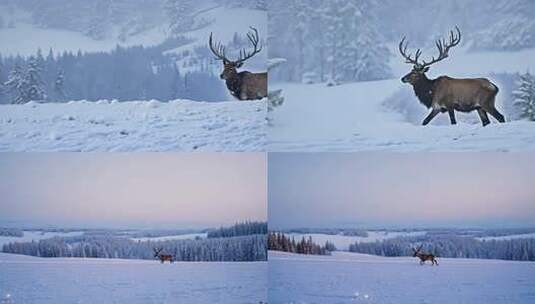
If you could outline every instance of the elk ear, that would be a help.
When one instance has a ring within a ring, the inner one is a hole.
[[[425,73],[429,71],[429,67],[425,67],[423,70],[424,74]]]
[[[238,62],[240,63],[237,63],[236,67],[239,68],[243,66],[243,62]]]

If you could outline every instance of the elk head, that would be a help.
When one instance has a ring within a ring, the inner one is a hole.
[[[445,38],[436,40],[435,44],[439,52],[438,58],[432,57],[431,61],[427,62],[423,61],[419,62],[422,51],[418,48],[412,59],[412,53],[407,54],[407,49],[408,43],[405,43],[406,36],[401,40],[398,47],[401,54],[405,59],[405,63],[413,64],[413,69],[409,73],[402,77],[401,81],[404,83],[409,83],[413,86],[423,79],[427,79],[425,75],[431,65],[448,57],[450,48],[458,45],[461,39],[461,33],[458,27],[455,25],[456,34],[452,31],[450,31],[449,42]]]
[[[244,62],[252,57],[261,51],[263,48],[258,46],[259,42],[259,37],[257,29],[253,27],[249,27],[253,30],[247,33],[247,37],[251,43],[253,47],[252,51],[248,52],[244,49],[241,49],[239,58],[236,60],[231,60],[226,57],[225,51],[225,47],[218,41],[215,45],[213,42],[213,36],[211,32],[209,39],[209,45],[210,49],[215,56],[217,60],[222,60],[224,69],[222,73],[220,74],[220,78],[227,81],[235,77],[237,73],[237,69],[243,66]]]
[[[413,257],[417,257],[420,252],[421,249],[423,245],[421,245],[417,248],[419,249],[412,248],[413,250]]]

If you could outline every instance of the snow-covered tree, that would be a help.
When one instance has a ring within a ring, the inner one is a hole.
[[[535,121],[535,77],[528,72],[524,74],[519,76],[519,79],[517,83],[517,88],[513,92],[514,104],[520,111],[520,117],[528,120]]]
[[[44,89],[44,83],[41,77],[42,69],[42,56],[35,58],[30,58],[26,72],[25,79],[26,77],[27,92],[27,96],[28,100],[35,100],[37,101],[46,99],[46,95]]]
[[[7,91],[11,96],[11,103],[16,104],[20,104],[28,102],[30,100],[28,97],[28,84],[25,77],[24,72],[21,66],[17,64],[10,72],[7,80],[4,84]]]
[[[197,1],[191,0],[167,0],[165,4],[165,8],[166,12],[169,17],[170,21],[170,28],[173,33],[176,34],[182,33],[191,30],[194,25],[194,14],[196,6]]]

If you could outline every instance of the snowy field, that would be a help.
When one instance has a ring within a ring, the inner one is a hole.
[[[84,234],[84,231],[61,232],[54,232],[32,231],[23,231],[24,233],[23,237],[5,236],[0,236],[0,249],[5,244],[15,242],[29,242],[52,238],[55,237],[66,237],[79,236]]]
[[[523,234],[515,234],[502,236],[482,237],[477,238],[475,239],[482,240],[503,240],[520,239],[535,238],[535,233],[525,233]]]
[[[492,260],[438,258],[439,266],[420,266],[417,259],[409,257],[389,258],[349,253],[334,252],[332,256],[310,256],[273,252],[269,252],[269,304],[292,303],[304,304],[309,303],[378,303],[382,304],[429,303],[437,304],[450,303],[524,304],[535,303],[535,291],[532,286],[535,275],[535,263]]]
[[[486,127],[482,127],[476,112],[457,114],[459,124],[452,126],[447,123],[447,115],[441,114],[426,127],[418,125],[424,119],[426,110],[413,95],[410,85],[401,83],[400,78],[410,71],[410,66],[401,60],[397,50],[393,47],[391,65],[395,78],[387,80],[353,83],[330,87],[323,84],[310,85],[293,83],[270,84],[270,89],[282,89],[285,100],[284,105],[272,112],[268,140],[268,151],[352,151],[375,150],[402,151],[518,151],[535,149],[535,123],[524,121],[515,121],[499,124],[491,118],[492,124]],[[453,77],[476,77],[490,73],[521,72],[528,70],[535,70],[535,49],[516,52],[470,52],[459,48],[446,62],[440,62],[432,67],[428,76],[432,78],[446,74]],[[410,95],[415,105],[423,111],[418,123],[410,122],[400,113],[388,109],[384,104],[386,99],[399,95],[400,90],[404,90],[403,96]],[[497,108],[503,110],[500,98],[504,95],[503,91],[497,98]],[[509,113],[505,112],[506,120]]]
[[[141,242],[150,241],[157,241],[178,240],[184,240],[200,238],[205,238],[207,237],[207,233],[194,233],[190,234],[186,234],[174,235],[155,237],[149,237],[131,238],[129,239],[136,241],[143,241]]]
[[[179,262],[172,264],[161,264],[156,261],[107,259],[50,258],[39,258],[0,253],[0,303],[49,303],[53,304],[70,303],[211,303],[227,303],[238,304],[266,302],[267,262],[249,262],[245,263],[231,262]]]
[[[424,235],[427,233],[424,231],[406,232],[384,231],[367,231],[368,237],[354,236],[321,234],[319,233],[304,234],[298,233],[289,233],[285,235],[292,237],[297,241],[303,238],[303,237],[307,238],[311,237],[313,242],[317,244],[324,245],[328,241],[336,246],[337,250],[349,250],[349,245],[353,244],[357,242],[371,242],[380,241],[392,238],[399,237],[411,237]]]
[[[0,151],[223,151],[264,151],[266,132],[266,101],[251,101],[243,102],[235,101],[212,103],[177,100],[166,103],[155,101],[112,102],[103,100],[95,103],[82,101],[71,102],[64,104],[43,104],[31,103],[23,105],[0,105]]]

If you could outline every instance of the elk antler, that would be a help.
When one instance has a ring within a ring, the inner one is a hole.
[[[418,48],[415,54],[415,58],[413,59],[411,58],[412,54],[413,53],[407,54],[409,55],[406,54],[408,45],[408,42],[404,44],[406,37],[404,36],[400,42],[398,47],[401,54],[406,60],[406,63],[415,64],[413,65],[420,66],[418,60],[421,54],[421,50],[419,49]]]
[[[458,27],[454,26],[457,32],[456,36],[453,31],[450,31],[449,42],[450,43],[446,42],[446,38],[440,39],[438,39],[435,43],[436,46],[439,52],[439,56],[435,59],[433,56],[432,59],[429,63],[424,62],[426,61],[421,61],[423,62],[422,66],[429,66],[448,57],[449,55],[449,49],[459,44],[461,40],[461,33]]]
[[[226,57],[225,54],[225,47],[219,42],[217,42],[214,46],[213,41],[213,33],[210,33],[209,41],[209,45],[210,49],[214,55],[215,55],[218,60],[229,61]]]
[[[258,53],[262,50],[262,46],[258,47],[259,39],[259,35],[257,29],[253,27],[249,27],[251,28],[253,32],[251,32],[251,31],[247,33],[247,36],[254,48],[252,52],[248,52],[247,53],[245,49],[240,50],[240,56],[238,60],[236,61],[237,63],[246,61],[247,60],[252,57]]]
[[[456,36],[453,31],[450,31],[449,42],[447,42],[444,38],[436,41],[435,44],[439,52],[439,56],[437,58],[433,57],[430,62],[423,61],[419,64],[418,60],[422,53],[420,49],[417,49],[414,59],[412,57],[412,53],[407,55],[407,49],[408,43],[405,42],[406,37],[403,37],[398,47],[401,54],[405,59],[407,63],[413,64],[419,68],[423,68],[431,65],[448,57],[449,53],[449,49],[459,44],[461,40],[461,33],[458,27],[456,25],[455,27],[457,34]]]

